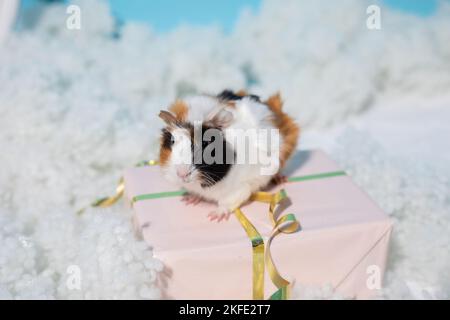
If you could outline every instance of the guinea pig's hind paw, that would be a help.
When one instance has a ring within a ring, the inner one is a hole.
[[[209,220],[212,221],[217,220],[217,222],[221,222],[223,220],[228,220],[232,212],[230,210],[219,208],[217,208],[217,209],[209,213],[208,216]]]
[[[188,193],[188,194],[183,195],[181,201],[185,202],[186,205],[194,205],[194,206],[198,204],[203,200],[202,197],[197,195],[191,194]]]

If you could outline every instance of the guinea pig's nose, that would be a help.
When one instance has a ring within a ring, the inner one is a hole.
[[[177,169],[177,176],[182,179],[188,178],[186,177],[189,175],[189,171],[185,169]]]

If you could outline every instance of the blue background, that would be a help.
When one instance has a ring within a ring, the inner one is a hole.
[[[120,20],[131,20],[147,22],[158,32],[164,32],[169,31],[180,24],[187,23],[195,25],[209,25],[213,24],[220,25],[225,31],[231,31],[242,7],[249,7],[255,10],[260,6],[261,0],[109,0],[113,12]],[[437,6],[437,0],[381,0],[388,6],[422,16],[432,15],[435,11]],[[22,0],[22,7],[29,7],[44,0]]]

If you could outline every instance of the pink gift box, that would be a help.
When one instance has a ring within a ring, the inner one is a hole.
[[[329,285],[346,297],[365,299],[376,296],[385,269],[392,222],[373,201],[346,176],[328,156],[320,151],[304,151],[296,153],[283,172],[289,177],[298,177],[298,181],[288,182],[272,190],[285,189],[292,203],[283,213],[294,213],[301,224],[301,230],[292,234],[281,234],[272,243],[271,252],[280,274],[288,280],[305,285]],[[178,189],[164,179],[158,166],[130,168],[124,174],[126,195],[130,202],[134,197],[142,195],[153,195],[133,204],[136,224],[144,239],[153,247],[155,256],[164,262],[165,270],[159,279],[164,298],[177,299],[252,299],[252,256],[251,243],[242,227],[234,216],[220,223],[208,221],[207,215],[214,208],[214,204],[202,203],[196,206],[188,206],[183,203]],[[268,216],[268,204],[253,202],[243,207],[242,211],[266,240],[272,231],[272,226]],[[266,273],[265,282],[265,296],[268,297],[277,290]]]

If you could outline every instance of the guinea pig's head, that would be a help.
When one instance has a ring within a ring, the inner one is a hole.
[[[160,143],[160,153],[159,162],[166,178],[171,181],[181,186],[192,187],[208,188],[214,185],[223,179],[229,171],[235,159],[235,154],[230,145],[226,142],[225,138],[224,129],[232,122],[232,114],[223,110],[219,110],[210,115],[203,121],[193,123],[179,118],[169,111],[161,111],[159,117],[165,122],[166,126],[162,129],[162,133]]]

